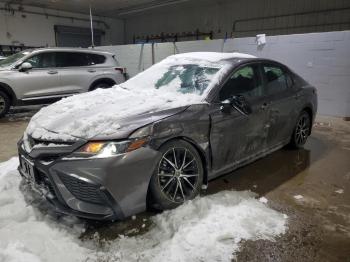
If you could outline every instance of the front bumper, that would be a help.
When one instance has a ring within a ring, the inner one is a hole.
[[[57,212],[97,220],[120,220],[131,215],[144,211],[146,207],[147,192],[150,179],[153,173],[154,168],[159,160],[160,156],[159,152],[149,148],[141,148],[123,155],[101,159],[68,159],[62,156],[51,157],[49,162],[46,155],[44,159],[40,154],[31,153],[27,153],[19,141],[18,148],[20,160],[20,165],[18,169],[23,178],[30,181],[33,189],[47,199],[52,205]],[[23,167],[23,162],[30,162],[33,167],[34,178],[28,179]]]

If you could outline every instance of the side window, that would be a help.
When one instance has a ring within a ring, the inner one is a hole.
[[[269,96],[270,95],[281,92],[288,89],[288,88],[292,86],[293,83],[291,77],[281,68],[277,66],[271,65],[264,65],[263,68],[263,73],[265,74],[266,84],[266,92]]]
[[[25,62],[27,62],[31,63],[32,67],[35,68],[51,68],[56,67],[55,58],[55,53],[50,52],[46,52],[36,55],[35,55],[27,59]]]
[[[257,73],[257,66],[246,66],[235,71],[232,75],[222,88],[219,95],[220,101],[223,101],[235,95],[242,95],[247,98],[259,97],[263,95],[262,85],[261,80]]]
[[[106,58],[105,56],[96,54],[90,54],[88,55],[89,59],[89,64],[92,65],[103,64],[105,62]]]
[[[56,54],[57,66],[60,67],[73,67],[84,66],[88,66],[89,64],[88,54],[87,53],[73,52],[57,52]]]
[[[41,58],[41,54],[37,54],[39,55],[35,55],[25,60],[24,62],[27,62],[31,64],[33,68],[40,68]]]

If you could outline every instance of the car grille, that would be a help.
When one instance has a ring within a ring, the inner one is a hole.
[[[26,140],[27,144],[28,145],[30,150],[31,150],[35,147],[47,148],[54,147],[72,146],[75,142],[76,141],[62,141],[58,142],[56,141],[52,141],[42,140],[36,139],[29,135],[27,135],[27,137],[23,139]]]
[[[78,199],[82,201],[88,202],[96,204],[105,204],[105,199],[103,193],[100,191],[99,186],[91,184],[68,175],[62,174],[60,174],[59,177],[66,187],[71,193],[74,196]]]

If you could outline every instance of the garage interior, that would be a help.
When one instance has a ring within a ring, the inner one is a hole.
[[[240,248],[233,260],[240,261],[350,261],[350,79],[350,2],[346,0],[213,0],[81,0],[77,1],[59,0],[0,0],[0,55],[5,57],[26,49],[45,47],[59,47],[92,48],[107,51],[115,54],[121,66],[126,68],[127,77],[131,78],[156,63],[173,54],[202,51],[217,52],[241,52],[282,62],[318,89],[318,112],[311,136],[303,149],[293,150],[284,148],[249,165],[210,182],[207,190],[202,191],[203,196],[227,190],[249,190],[268,200],[267,205],[288,215],[288,231],[283,235],[271,240],[250,240],[239,242]],[[13,107],[5,118],[0,119],[0,163],[17,156],[17,142],[23,134],[32,116],[41,109],[41,106]],[[93,239],[97,234],[102,241],[112,241],[122,235],[133,237],[144,234],[152,225],[148,220],[155,213],[147,212],[124,221],[109,223],[90,223],[80,239]],[[90,21],[90,6],[93,17]]]

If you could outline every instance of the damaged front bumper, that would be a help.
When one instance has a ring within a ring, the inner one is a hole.
[[[159,152],[149,148],[142,148],[126,154],[104,159],[69,159],[65,158],[67,154],[55,154],[52,150],[49,154],[47,150],[42,149],[40,153],[33,151],[29,153],[25,150],[20,140],[18,147],[20,162],[18,169],[24,180],[28,182],[33,190],[47,200],[54,208],[57,212],[90,219],[99,220],[120,220],[128,216],[144,211],[147,205],[146,201],[148,186],[155,165],[159,158]]]

